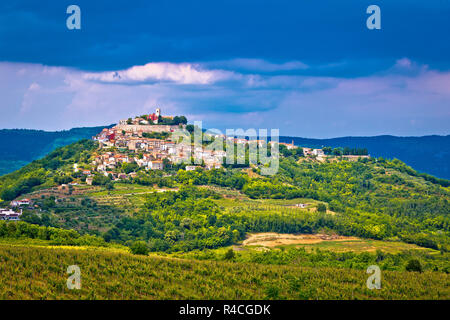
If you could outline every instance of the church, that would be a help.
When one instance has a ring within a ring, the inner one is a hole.
[[[155,113],[149,114],[147,118],[147,119],[150,123],[151,120],[153,123],[154,124],[158,124],[158,121],[160,120],[160,116],[162,118],[173,119],[173,117],[172,116],[168,116],[162,117],[161,114],[161,109],[159,108],[157,108]]]

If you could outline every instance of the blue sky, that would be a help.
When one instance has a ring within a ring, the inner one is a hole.
[[[330,137],[350,135],[376,135],[383,134],[408,135],[449,134],[450,112],[450,0],[418,1],[414,0],[366,1],[362,0],[320,1],[77,1],[17,1],[0,3],[0,128],[68,129],[72,127],[108,124],[129,116],[149,112],[157,105],[167,114],[184,114],[193,120],[203,120],[206,127],[224,128],[279,128],[281,134],[309,137]],[[82,30],[67,30],[66,25],[66,7],[75,3],[81,7]],[[373,3],[381,8],[381,30],[367,30],[365,9]]]

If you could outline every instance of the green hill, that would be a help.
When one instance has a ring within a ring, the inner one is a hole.
[[[368,149],[370,154],[375,157],[382,157],[390,159],[397,158],[404,162],[418,171],[430,174],[441,178],[450,179],[450,163],[448,160],[450,156],[450,135],[442,136],[434,135],[418,137],[402,137],[386,135],[381,136],[365,137],[345,137],[325,139],[318,139],[294,137],[280,137],[280,142],[284,142],[291,143],[292,140],[297,145],[307,147],[320,148],[324,146],[334,147],[364,148]]]
[[[328,230],[344,235],[375,239],[400,240],[443,251],[449,251],[449,214],[450,210],[448,180],[429,181],[398,160],[363,159],[359,161],[335,161],[327,162],[309,161],[297,156],[283,157],[280,161],[280,171],[270,178],[257,175],[258,169],[251,175],[241,169],[184,171],[174,168],[167,171],[147,171],[136,166],[136,176],[127,180],[124,187],[99,174],[93,181],[98,187],[83,186],[84,174],[73,172],[73,164],[77,163],[82,167],[89,167],[96,151],[96,143],[86,140],[57,149],[41,160],[37,160],[17,171],[0,178],[0,198],[7,201],[33,191],[36,204],[39,209],[26,211],[24,216],[27,221],[41,224],[45,223],[64,228],[74,228],[83,232],[103,235],[107,240],[122,243],[138,240],[149,241],[152,248],[160,250],[187,250],[225,246],[244,238],[247,232],[313,233]],[[319,203],[336,214],[331,215],[321,210],[302,211],[282,206],[262,210],[246,200],[293,199],[314,201],[313,207],[319,208]],[[203,185],[215,186],[236,191],[234,198],[241,199],[238,209],[227,209],[217,202],[223,192],[195,187]],[[49,188],[68,181],[78,182],[79,186],[70,188],[77,196],[47,192]],[[152,192],[159,188],[171,188],[180,192]],[[116,194],[116,202],[104,198]],[[132,189],[140,186],[141,191],[137,192]],[[45,189],[44,194],[39,194],[38,189]],[[116,170],[124,172],[127,168],[123,167]]]
[[[336,147],[367,148],[372,156],[392,159],[397,158],[418,170],[441,178],[450,179],[450,168],[447,160],[450,155],[450,136],[399,137],[385,135],[372,137],[346,137],[326,139],[318,139],[282,136],[279,141],[289,143],[293,140],[296,145],[307,147],[320,148],[324,146]],[[82,139],[89,139],[101,131],[105,127],[85,127],[61,131],[51,132],[39,130],[19,129],[6,129],[0,130],[0,176],[18,169],[32,161],[43,157],[57,147],[67,145]]]
[[[70,144],[82,139],[89,139],[100,132],[105,127],[85,127],[83,128],[75,128],[68,130],[51,132],[40,130],[18,129],[4,129],[0,130],[0,176],[7,173],[17,170],[32,161],[43,157],[58,147]]]
[[[120,182],[94,172],[93,185],[85,185],[86,175],[72,170],[75,162],[80,168],[93,170],[92,161],[101,151],[95,141],[84,140],[58,148],[43,158],[32,162],[19,170],[0,177],[0,207],[7,206],[10,200],[23,197],[32,198],[33,206],[23,208],[23,222],[0,224],[1,251],[0,258],[22,267],[17,287],[10,283],[14,267],[0,277],[7,291],[3,298],[28,297],[65,298],[120,298],[120,293],[126,298],[249,298],[353,298],[363,299],[372,298],[392,299],[415,298],[448,298],[448,284],[450,237],[450,193],[448,181],[421,175],[400,161],[369,158],[350,161],[336,158],[323,162],[282,151],[279,172],[273,177],[260,176],[260,168],[235,168],[186,171],[179,166],[169,166],[164,170],[148,170],[127,164],[115,169],[116,173],[135,172],[134,176]],[[347,241],[326,241],[313,246],[301,242],[271,247],[246,247],[243,242],[249,234],[269,232],[277,234],[315,235]],[[62,266],[56,263],[74,264],[73,255],[88,268],[86,287],[80,293],[66,292],[58,277]],[[372,292],[364,288],[365,269],[373,263],[380,266],[390,283],[389,291]],[[18,291],[24,284],[24,277],[50,276],[51,284],[36,279],[37,293],[26,290],[22,297]],[[151,252],[152,257],[138,257],[130,255],[125,248],[136,244]],[[102,271],[113,276],[106,286],[100,282]],[[189,285],[188,279],[205,284],[206,289]],[[59,245],[71,245],[71,249],[48,249]],[[48,266],[37,267],[41,258],[48,262]],[[311,285],[302,291],[305,278]],[[279,279],[280,274],[286,274],[289,280]],[[70,181],[76,185],[60,187]],[[149,271],[160,266],[164,271]],[[414,276],[405,270],[417,270]],[[231,277],[231,273],[239,274],[243,277]]]

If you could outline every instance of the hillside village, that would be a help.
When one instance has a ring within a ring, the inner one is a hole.
[[[72,174],[68,176],[62,173],[62,178],[54,178],[57,186],[49,189],[59,193],[65,190],[71,195],[75,186],[80,184],[95,185],[107,185],[114,181],[128,181],[144,175],[146,171],[156,171],[156,175],[170,176],[178,170],[192,171],[201,168],[208,170],[231,167],[225,164],[226,150],[209,150],[206,144],[196,145],[192,143],[190,134],[194,131],[194,126],[187,124],[187,119],[183,116],[164,116],[159,108],[151,114],[120,120],[117,125],[110,128],[105,128],[91,139],[98,143],[97,149],[80,162],[71,163]],[[298,161],[338,161],[342,159],[353,161],[368,157],[366,149],[330,148],[311,148],[296,146],[293,142],[289,143],[279,142],[280,155],[285,157],[295,155]],[[0,209],[0,220],[20,220],[22,208],[35,208],[35,194],[32,199],[21,199],[17,198],[10,203],[10,209]],[[260,147],[267,143],[265,140],[251,140],[247,138],[221,135],[214,135],[212,139],[220,137],[223,141],[232,142],[235,146],[242,145],[246,147],[252,144]],[[188,135],[188,142],[173,141],[179,137],[178,133]],[[246,165],[237,165],[241,168]]]
[[[203,160],[207,169],[220,168],[226,153],[222,151],[211,152],[202,147],[195,148],[190,144],[175,143],[171,138],[172,133],[179,131],[186,131],[186,117],[161,116],[161,110],[158,108],[155,113],[126,120],[122,120],[115,126],[110,129],[106,128],[92,139],[99,142],[100,150],[93,163],[97,172],[105,173],[105,175],[114,174],[113,170],[126,163],[134,163],[148,170],[163,170],[165,163],[180,163],[189,155],[193,154]],[[186,166],[186,170],[193,170],[196,166]],[[115,176],[118,179],[125,178],[124,174]],[[89,175],[91,172],[84,171],[82,172]],[[78,171],[76,167],[73,170]]]
[[[98,149],[89,157],[91,162],[74,163],[72,168],[74,180],[56,182],[60,186],[47,189],[51,192],[54,188],[58,194],[65,190],[72,194],[74,187],[79,184],[96,185],[99,177],[104,176],[106,181],[121,181],[136,177],[139,172],[150,170],[164,170],[166,166],[170,166],[181,163],[184,159],[201,159],[200,164],[189,164],[177,166],[187,171],[192,171],[202,167],[207,170],[222,168],[226,154],[224,150],[215,151],[209,150],[204,146],[195,146],[191,143],[176,143],[173,139],[172,134],[178,132],[193,132],[187,129],[187,119],[183,116],[163,116],[159,108],[150,114],[122,120],[116,125],[111,128],[105,128],[92,139],[98,143]],[[0,209],[0,220],[20,220],[22,209],[36,209],[35,200],[42,194],[31,192],[32,199],[18,199],[11,201],[9,209]],[[223,139],[232,140],[235,145],[254,143],[261,147],[266,141],[222,136]],[[322,154],[320,149],[303,149],[307,153],[320,156]],[[288,150],[299,149],[293,144],[279,143]]]
[[[162,175],[171,175],[173,170],[193,171],[200,167],[206,170],[219,169],[225,167],[226,150],[209,150],[205,144],[197,145],[191,142],[191,134],[194,130],[194,126],[187,124],[187,119],[183,116],[168,116],[162,115],[161,109],[157,108],[154,113],[121,120],[113,127],[104,129],[92,139],[98,143],[98,148],[84,160],[79,163],[73,163],[71,179],[62,178],[54,181],[60,186],[56,187],[60,193],[60,188],[73,192],[73,187],[79,184],[96,185],[107,185],[114,181],[127,181],[142,175],[146,171],[165,171]],[[280,156],[286,156],[295,155],[299,161],[336,161],[343,159],[354,161],[360,158],[369,157],[365,149],[351,150],[347,148],[332,149],[328,147],[318,149],[296,146],[293,142],[289,143],[279,142]],[[10,205],[10,209],[0,209],[0,220],[20,220],[21,208],[35,207],[34,200],[16,198]],[[247,138],[221,135],[216,135],[211,138],[220,138],[228,142],[232,141],[235,146],[242,145],[246,147],[252,144],[260,147],[267,143],[265,140],[251,140]],[[188,142],[173,141],[180,138],[177,134],[188,135]]]
[[[188,157],[200,159],[201,166],[208,170],[221,168],[227,153],[223,150],[218,151],[208,150],[203,146],[197,146],[185,143],[176,143],[172,137],[173,133],[187,131],[187,119],[183,116],[163,116],[158,107],[154,113],[124,120],[120,120],[118,124],[111,128],[105,128],[97,135],[92,138],[99,143],[99,149],[92,163],[92,169],[78,168],[78,164],[74,164],[74,172],[80,172],[87,176],[86,183],[92,184],[94,171],[117,180],[127,179],[137,174],[133,172],[127,174],[116,170],[126,164],[134,164],[146,170],[163,170],[167,164],[178,164]],[[279,142],[280,148],[290,151],[299,150],[304,157],[317,159],[322,162],[335,151],[330,148],[319,149],[305,148],[300,148],[293,143],[285,143]],[[249,140],[245,138],[228,137],[221,135],[223,139],[231,140],[237,145],[255,143],[259,146],[265,144],[266,140]],[[340,155],[349,159],[369,156],[363,152],[358,155],[350,155]],[[195,170],[199,165],[185,165],[185,171]]]
[[[22,212],[22,208],[29,207],[32,203],[30,199],[20,199],[22,200],[17,200],[11,201],[10,206],[12,208],[0,208],[0,220],[7,221],[17,221],[21,220]],[[16,210],[20,210],[18,211],[14,211]],[[15,210],[12,209],[13,207]]]

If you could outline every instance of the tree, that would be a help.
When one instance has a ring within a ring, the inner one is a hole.
[[[412,259],[407,263],[406,267],[406,271],[419,272],[421,273],[422,271],[422,267],[420,261],[416,259]]]
[[[340,156],[344,153],[343,152],[341,148],[334,148],[332,152],[333,155]]]
[[[180,116],[179,119],[179,124],[187,124],[187,118],[184,116]]]
[[[319,203],[317,207],[317,211],[320,212],[326,212],[327,210],[327,208],[325,204],[321,203]]]
[[[131,251],[133,254],[140,255],[148,255],[149,251],[149,249],[144,241],[137,241],[133,243],[131,247]]]
[[[330,147],[323,147],[323,149],[322,149],[325,154],[328,155],[332,153],[332,148]]]
[[[110,178],[100,174],[96,174],[93,179],[92,181],[92,185],[105,185],[109,183],[110,183]]]
[[[231,247],[225,254],[224,259],[227,260],[231,260],[235,257],[235,253],[233,249]]]
[[[105,188],[109,191],[113,190],[114,188],[114,187],[113,183],[109,182],[105,185]]]
[[[140,167],[134,162],[130,163],[126,163],[122,164],[122,170],[127,174],[128,174],[137,170]]]
[[[194,132],[195,127],[193,126],[195,125],[190,124],[186,126],[186,130],[190,133]]]

